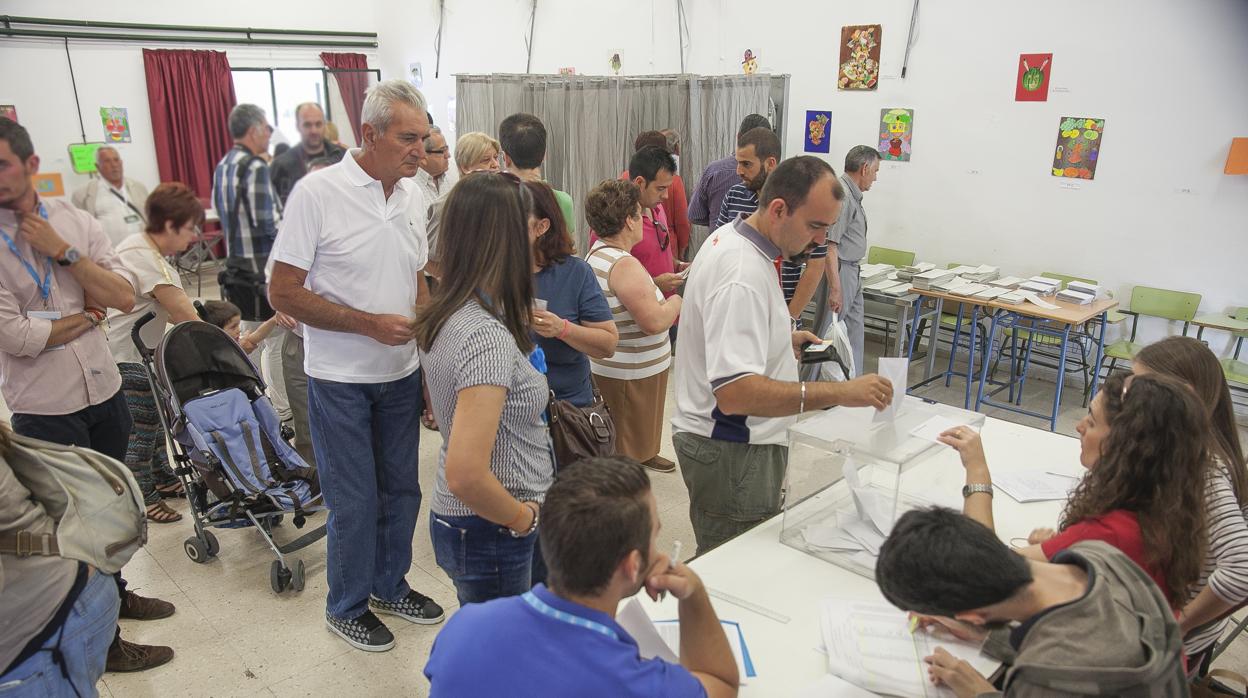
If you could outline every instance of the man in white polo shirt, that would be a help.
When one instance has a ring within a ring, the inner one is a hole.
[[[329,586],[326,615],[329,628],[358,650],[383,651],[393,647],[395,637],[373,612],[394,615],[418,624],[439,623],[445,615],[436,602],[410,589],[404,577],[412,561],[411,543],[421,499],[418,477],[419,417],[423,408],[422,384],[412,326],[416,305],[429,295],[421,273],[428,256],[422,219],[407,216],[409,198],[418,195],[412,180],[424,155],[423,142],[429,130],[424,97],[406,81],[389,79],[368,90],[362,109],[363,148],[350,150],[340,163],[305,176],[290,196],[272,254],[275,262],[269,289],[272,306],[304,324],[311,432],[322,490],[329,508],[327,577]]]
[[[892,384],[875,374],[844,383],[800,382],[796,353],[804,343],[820,341],[813,333],[795,331],[776,276],[781,260],[801,264],[805,256],[824,243],[827,229],[837,220],[844,192],[831,167],[816,157],[802,156],[783,161],[766,180],[757,212],[740,216],[712,233],[692,264],[682,313],[681,350],[676,356],[676,409],[672,424],[675,448],[690,498],[690,514],[700,555],[778,513],[787,456],[787,429],[801,412],[840,405],[884,407],[892,398]]]

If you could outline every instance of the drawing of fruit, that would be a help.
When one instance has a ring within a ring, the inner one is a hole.
[[[826,127],[829,120],[827,114],[818,114],[815,119],[811,120],[808,125],[809,131],[809,139],[811,144],[816,146],[821,145],[826,133]]]
[[[1021,81],[1022,88],[1026,91],[1033,92],[1039,90],[1043,84],[1045,77],[1043,72],[1048,63],[1048,58],[1040,67],[1030,67],[1024,57],[1022,64],[1024,71]]]

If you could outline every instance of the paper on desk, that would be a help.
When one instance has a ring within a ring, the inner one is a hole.
[[[795,698],[876,698],[877,694],[871,692],[856,686],[832,674],[825,674],[821,679],[805,687],[795,694]]]
[[[877,411],[874,417],[874,421],[891,421],[895,419],[897,410],[904,398],[908,383],[908,359],[897,357],[880,357],[878,367],[878,374],[891,382],[893,388],[892,401],[882,410]]]
[[[1038,295],[1034,292],[1028,292],[1023,295],[1027,301],[1044,309],[1051,310],[1056,310],[1059,306],[1040,299]]]
[[[1008,471],[994,475],[993,480],[994,485],[1020,503],[1026,503],[1040,501],[1062,501],[1067,499],[1070,493],[1080,482],[1079,478],[1064,476],[1038,470],[1028,470],[1026,471]]]
[[[615,620],[637,642],[640,656],[647,659],[657,657],[672,663],[679,663],[679,656],[665,640],[659,630],[646,613],[638,599],[634,597],[628,601],[618,613]]]
[[[956,427],[965,426],[972,428],[957,421],[941,415],[935,415],[910,431],[911,435],[923,439],[938,442],[941,434],[948,430]]]
[[[742,632],[738,623],[734,621],[720,620],[737,664],[740,685],[746,685],[746,678],[755,678],[757,674],[751,658]],[[679,621],[675,620],[665,620],[652,623],[671,651],[679,653],[680,635]]]

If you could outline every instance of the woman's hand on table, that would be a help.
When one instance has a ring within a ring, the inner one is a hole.
[[[1047,541],[1056,535],[1055,529],[1049,528],[1037,528],[1030,533],[1027,539],[1029,545],[1039,545]]]
[[[968,474],[968,483],[974,475],[977,482],[984,482],[989,473],[980,435],[973,429],[967,426],[958,426],[944,432],[938,437],[939,441],[955,449],[959,454]]]

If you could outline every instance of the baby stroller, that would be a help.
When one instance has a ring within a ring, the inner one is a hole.
[[[289,513],[296,528],[303,528],[307,514],[325,509],[315,472],[288,443],[275,411],[265,394],[264,379],[242,350],[222,329],[203,321],[180,322],[150,348],[142,330],[155,316],[150,312],[135,324],[131,336],[141,356],[154,394],[158,412],[174,461],[173,470],[185,487],[196,534],[185,540],[183,549],[192,561],[205,564],[219,553],[219,543],[209,528],[254,527],[277,556],[270,569],[270,583],[276,594],[289,587],[300,592],[305,585],[303,560],[288,564],[286,556],[326,536],[323,525],[282,546],[275,543],[271,530]]]

